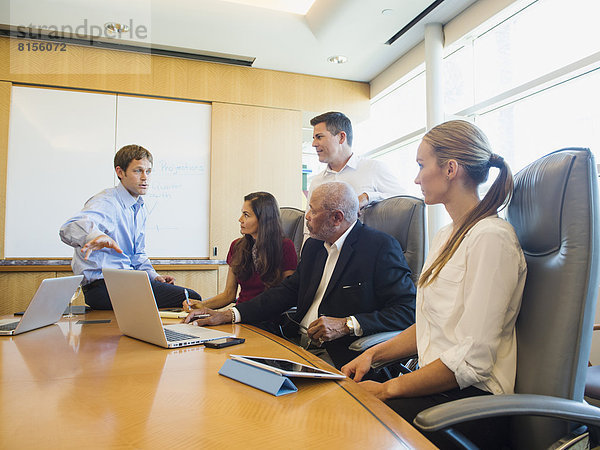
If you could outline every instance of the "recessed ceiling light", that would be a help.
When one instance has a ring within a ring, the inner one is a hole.
[[[348,60],[349,59],[345,56],[341,55],[336,55],[328,58],[328,61],[335,64],[343,64],[347,62]]]
[[[393,14],[394,12],[394,10],[392,9],[383,9],[381,12],[382,15],[384,15],[388,16]]]
[[[104,26],[108,33],[115,35],[128,32],[129,30],[129,26],[125,24],[117,23],[113,22],[109,22],[104,25]]]

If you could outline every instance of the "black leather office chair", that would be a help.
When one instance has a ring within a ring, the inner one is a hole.
[[[402,195],[388,198],[365,209],[361,216],[361,220],[365,225],[384,232],[394,237],[400,244],[409,267],[412,273],[411,278],[415,284],[419,278],[427,250],[425,204],[423,200],[412,196]],[[349,348],[354,351],[361,352],[370,347],[386,340],[400,333],[401,331],[379,333],[361,338],[353,342]]]
[[[281,207],[280,212],[283,228],[283,232],[285,237],[293,241],[298,258],[299,260],[301,250],[303,243],[304,215],[304,211],[291,207]]]
[[[455,435],[452,426],[470,420],[510,415],[510,443],[513,448],[533,449],[546,448],[575,430],[580,423],[588,425],[593,436],[600,426],[600,410],[582,402],[595,312],[598,283],[600,241],[597,176],[593,155],[588,149],[568,148],[546,155],[520,171],[515,177],[515,193],[507,212],[507,219],[514,227],[526,257],[528,272],[517,328],[518,355],[515,394],[487,396],[460,400],[425,410],[416,417],[414,424],[423,431],[445,430],[450,435]],[[574,433],[583,436],[579,427]],[[470,448],[467,442],[463,442],[464,448]]]
[[[400,244],[409,267],[412,273],[411,277],[416,284],[420,275],[427,250],[425,204],[422,199],[406,195],[400,195],[383,200],[364,209],[360,219],[365,225],[393,236]]]

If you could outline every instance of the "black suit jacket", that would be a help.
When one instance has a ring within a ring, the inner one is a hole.
[[[410,271],[398,241],[389,235],[368,227],[357,221],[345,241],[318,311],[319,315],[334,317],[346,317],[352,315],[358,320],[365,335],[386,331],[402,330],[413,324],[415,319],[415,287],[410,277]],[[300,262],[295,272],[279,285],[267,290],[250,301],[236,306],[243,322],[254,323],[273,319],[294,306],[298,307],[293,320],[300,322],[312,304],[324,270],[327,254],[322,241],[311,238],[307,240],[303,248]],[[338,367],[358,355],[354,352],[347,350],[347,346],[358,337],[347,336],[325,344],[327,350]]]

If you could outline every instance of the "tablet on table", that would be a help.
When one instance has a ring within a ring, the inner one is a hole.
[[[235,355],[230,354],[231,359],[245,363],[289,377],[327,378],[328,379],[344,379],[345,375],[306,365],[293,361],[285,359],[260,357],[254,356]]]

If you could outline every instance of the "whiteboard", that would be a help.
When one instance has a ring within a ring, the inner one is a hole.
[[[99,94],[13,86],[10,113],[5,222],[5,257],[71,257],[74,250],[61,242],[58,233],[61,225],[80,210],[87,199],[96,193],[114,184],[112,167],[115,133],[116,96]]]
[[[144,197],[149,213],[147,228],[147,254],[152,257],[208,257],[208,225],[210,169],[210,105],[196,103],[25,87],[13,87],[9,133],[5,234],[5,258],[47,258],[72,256],[73,249],[60,241],[58,230],[65,221],[81,210],[86,200],[102,190],[119,182],[114,174],[113,161],[115,151],[126,144],[137,143],[147,148],[155,158],[149,193]]]
[[[207,104],[123,96],[119,95],[117,101],[117,148],[133,143],[141,145],[152,153],[154,161],[149,190],[144,199],[148,212],[146,235],[146,253],[154,257],[209,257],[208,231],[209,223],[211,106]]]

